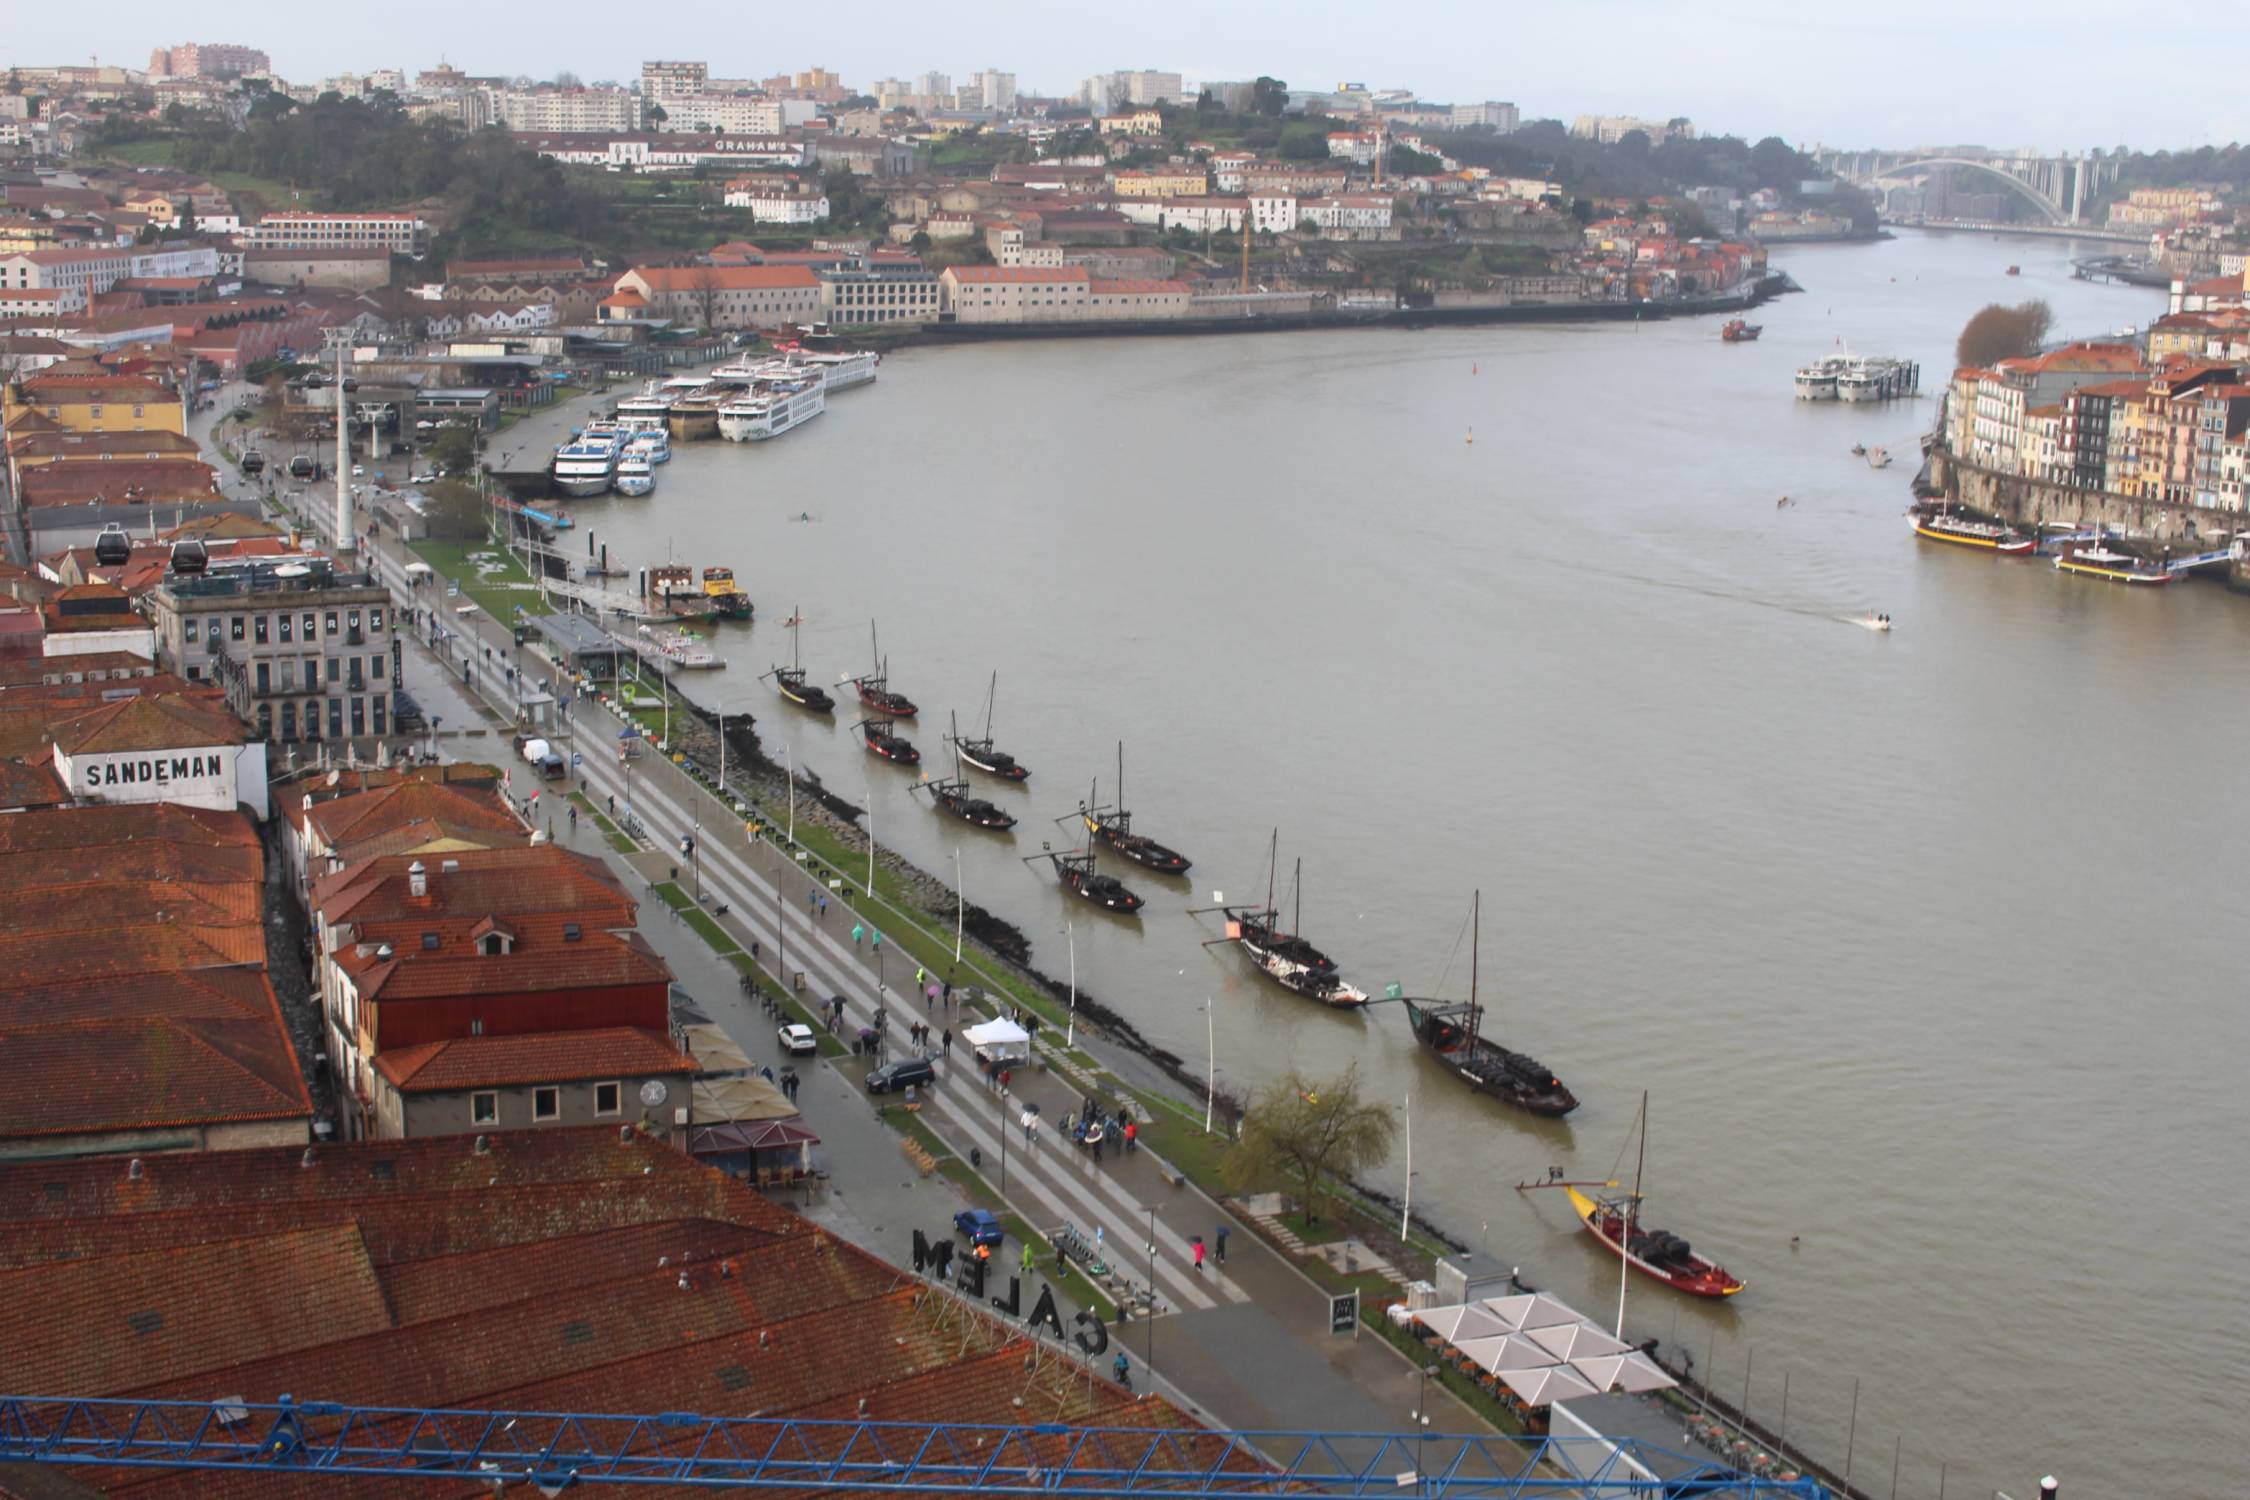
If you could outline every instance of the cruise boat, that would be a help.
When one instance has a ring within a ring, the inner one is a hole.
[[[671,444],[669,432],[665,427],[659,426],[654,428],[638,429],[626,444],[626,453],[638,452],[644,454],[652,464],[660,464],[668,462],[671,456]]]
[[[653,655],[674,668],[689,670],[714,669],[724,667],[724,661],[699,637],[685,630],[652,627],[644,624],[637,628],[644,656]]]
[[[791,366],[818,371],[823,376],[825,390],[831,393],[875,381],[880,355],[874,351],[807,350],[800,348],[789,353],[785,358]]]
[[[613,482],[616,493],[628,497],[640,497],[651,493],[656,485],[653,464],[646,451],[629,447],[618,461]]]
[[[581,433],[555,451],[551,469],[554,486],[566,496],[585,497],[603,494],[611,488],[616,476],[622,444],[607,434]]]
[[[2029,557],[2035,552],[2035,540],[1999,523],[1979,521],[1941,511],[1930,515],[1917,515],[1912,518],[1913,529],[1917,535],[1929,540],[1982,549],[2013,557]]]
[[[1887,357],[1851,358],[1837,374],[1835,385],[1837,400],[1848,402],[1871,402],[1895,399],[1912,395],[1918,388],[1919,365],[1912,361]]]
[[[1837,379],[1849,361],[1843,356],[1827,356],[1796,371],[1794,381],[1796,399],[1810,401],[1828,401],[1838,399]]]
[[[2097,539],[2091,546],[2070,546],[2054,558],[2054,566],[2058,571],[2119,583],[2141,585],[2162,585],[2173,581],[2177,575],[2138,556],[2110,548]]]
[[[762,376],[747,393],[722,402],[718,408],[719,435],[731,441],[762,441],[776,437],[818,416],[825,408],[824,384],[818,374],[799,372],[790,376]]]
[[[724,566],[710,566],[703,569],[703,591],[714,606],[720,619],[749,620],[755,611],[751,598],[737,587],[732,569]]]

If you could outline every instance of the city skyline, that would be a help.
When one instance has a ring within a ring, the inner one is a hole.
[[[881,77],[992,68],[1015,73],[1025,94],[1067,95],[1089,74],[1152,67],[1200,81],[1277,75],[1297,87],[1327,88],[1347,80],[1449,102],[1512,99],[1528,120],[1598,112],[1691,117],[1704,132],[1852,147],[1955,141],[2056,151],[2128,144],[2141,149],[2188,149],[2250,137],[2250,104],[2236,90],[2134,90],[2117,81],[2147,75],[2181,44],[2173,32],[2122,32],[2111,9],[2079,0],[1998,6],[1968,17],[1933,0],[1911,0],[1876,14],[1810,18],[1780,0],[1750,0],[1716,25],[1704,14],[1633,0],[1540,11],[1441,6],[1422,11],[1416,28],[1369,31],[1360,12],[1323,0],[1306,7],[1239,10],[1225,32],[1170,39],[1161,28],[1075,27],[1018,0],[986,8],[983,45],[939,13],[891,3],[840,34],[822,11],[776,12],[762,18],[755,38],[664,14],[641,17],[628,54],[595,50],[606,13],[576,0],[549,9],[552,24],[523,29],[450,10],[425,31],[412,25],[414,13],[312,18],[298,9],[258,0],[195,16],[133,0],[95,21],[46,10],[21,19],[0,42],[0,67],[101,61],[139,69],[153,48],[196,40],[262,47],[292,81],[392,66],[412,71],[446,60],[470,73],[631,81],[647,57],[708,58],[715,74],[752,77],[826,66],[857,87]],[[2250,67],[2250,28],[2207,30],[2194,43],[2207,77],[2238,76]]]

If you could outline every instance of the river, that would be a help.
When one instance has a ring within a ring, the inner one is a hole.
[[[1808,289],[1763,308],[1760,342],[1723,346],[1715,320],[1013,344],[909,350],[778,443],[680,445],[653,499],[578,506],[618,559],[731,563],[770,622],[722,632],[732,668],[683,683],[698,700],[742,711],[846,796],[872,795],[877,836],[937,872],[961,860],[969,896],[1020,924],[1058,974],[1071,918],[1082,982],[1198,1066],[1212,1000],[1219,1078],[1244,1092],[1283,1066],[1325,1076],[1355,1062],[1371,1094],[1412,1104],[1415,1209],[1597,1316],[1615,1305],[1617,1276],[1554,1196],[1510,1190],[1547,1170],[1631,1175],[1627,1136],[1649,1090],[1648,1213],[1749,1281],[1717,1308],[1636,1281],[1627,1326],[1686,1346],[1719,1387],[1777,1421],[1788,1380],[1788,1431],[1881,1493],[1898,1443],[1902,1494],[2026,1492],[2049,1470],[2075,1490],[2189,1494],[2240,1472],[2249,1279],[2241,939],[2250,812],[2232,805],[2224,746],[2250,743],[2250,603],[2211,586],[2130,592],[1914,540],[1901,513],[1958,328],[1986,300],[2050,299],[2058,333],[2099,334],[2155,315],[2159,294],[2071,280],[2072,241],[1908,234],[1888,244],[1796,247],[1774,257]],[[1482,990],[1496,1034],[1552,1064],[1585,1101],[1567,1124],[1548,1126],[1466,1094],[1415,1050],[1398,1007],[1330,1015],[1256,980],[1191,905],[1264,894],[1268,832],[1279,826],[1283,884],[1303,859],[1303,928],[1367,988],[1464,994],[1470,894],[1483,890]],[[789,650],[777,622],[801,603],[805,663],[824,681],[868,665],[871,616],[933,764],[949,709],[976,723],[996,668],[999,742],[1035,770],[1027,789],[980,788],[1023,818],[1012,839],[941,819],[836,724],[793,714],[755,677]],[[1122,874],[1152,899],[1137,923],[1067,903],[1035,853],[1096,779],[1110,793],[1120,738],[1136,824],[1197,861],[1188,882]],[[1924,398],[1875,408],[1795,403],[1791,370],[1839,343],[1921,360]],[[1895,455],[1880,473],[1848,454],[1856,441]],[[1888,637],[1853,623],[1876,609],[1898,622]]]

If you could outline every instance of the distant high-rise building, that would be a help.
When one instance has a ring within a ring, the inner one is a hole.
[[[1181,74],[1144,70],[1100,74],[1086,80],[1080,86],[1079,102],[1098,112],[1105,112],[1123,107],[1185,102]]]
[[[1488,101],[1482,103],[1453,106],[1451,123],[1456,128],[1487,127],[1503,133],[1513,132],[1520,125],[1520,114],[1517,106],[1510,102]]]
[[[796,75],[795,87],[807,93],[816,93],[840,90],[842,86],[840,75],[824,68],[814,67]]]
[[[914,94],[913,86],[905,80],[890,78],[876,80],[867,90],[877,101],[879,109],[888,110],[903,107],[909,104]]]
[[[1016,76],[1012,73],[985,70],[974,74],[970,83],[980,96],[981,108],[988,110],[1006,111],[1015,108],[1017,95]]]
[[[233,44],[191,44],[158,49],[153,53],[148,71],[155,77],[209,77],[271,73],[270,57],[260,49]]]
[[[932,71],[920,74],[915,82],[914,93],[922,98],[932,100],[949,98],[953,92],[952,82],[949,75]]]
[[[1198,95],[1209,93],[1219,107],[1231,113],[1244,113],[1250,110],[1255,94],[1255,83],[1244,81],[1203,81],[1198,88]]]
[[[708,64],[700,61],[644,61],[641,72],[641,92],[645,101],[658,102],[670,97],[704,93],[708,82]]]
[[[1638,117],[1581,115],[1574,120],[1569,132],[1574,136],[1594,139],[1604,144],[1615,144],[1634,132],[1643,133],[1652,145],[1675,139],[1692,140],[1697,135],[1692,122],[1684,118],[1657,120]]]
[[[583,132],[630,132],[641,128],[644,99],[625,88],[562,88],[544,87],[531,89],[491,88],[478,90],[479,100],[469,111],[469,124],[500,123],[511,130],[538,133]]]

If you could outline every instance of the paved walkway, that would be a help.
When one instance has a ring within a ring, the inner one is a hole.
[[[1153,1285],[1158,1314],[1112,1329],[1137,1366],[1150,1361],[1184,1406],[1226,1427],[1404,1431],[1422,1388],[1418,1369],[1373,1334],[1330,1335],[1325,1294],[1197,1188],[1173,1185],[1167,1168],[1147,1152],[1096,1159],[1056,1138],[1061,1118],[1081,1108],[1081,1090],[1039,1066],[1015,1070],[1009,1098],[989,1089],[957,1035],[952,1059],[939,1059],[939,1085],[925,1092],[922,1119],[961,1159],[981,1158],[981,1177],[1027,1221],[1044,1232],[1068,1223],[1101,1242],[1114,1274],[1133,1291]],[[952,1012],[925,1008],[897,959],[851,942],[854,909],[834,893],[824,922],[806,899],[827,887],[746,830],[683,771],[651,752],[628,765],[615,755],[615,719],[582,701],[559,737],[584,749],[581,780],[546,784],[540,819],[570,846],[616,859],[587,818],[571,830],[560,794],[579,784],[598,805],[613,797],[646,825],[652,852],[623,861],[643,877],[667,873],[682,833],[697,831],[706,909],[728,908],[720,923],[747,949],[756,942],[771,972],[803,973],[805,1000],[844,996],[846,1036],[872,1024],[878,1006],[888,1009],[891,1057],[905,1050],[904,1027],[918,1021],[957,1032],[977,1018],[957,1003]],[[807,1118],[821,1133],[835,1177],[824,1198],[816,1192],[807,1213],[895,1263],[907,1259],[912,1228],[943,1229],[960,1200],[948,1183],[918,1175],[861,1090],[864,1060],[846,1056],[827,1068],[800,1065]],[[412,690],[451,724],[472,724],[469,690],[504,718],[516,700],[512,635],[480,612],[454,617],[438,590],[410,588],[396,544],[383,538],[369,559],[397,596],[446,618],[440,666],[425,653],[408,675]],[[779,1061],[770,1021],[740,993],[733,971],[653,897],[642,905],[643,928],[702,1007],[757,1061]],[[1480,1431],[1475,1415],[1432,1392],[1438,1430]],[[507,764],[513,755],[505,738],[463,744],[465,753]],[[1028,1148],[1018,1121],[1024,1103],[1039,1103],[1043,1125]],[[1200,1272],[1192,1263],[1191,1237],[1202,1235],[1212,1254]],[[1216,1263],[1217,1233],[1229,1230],[1229,1263]]]

